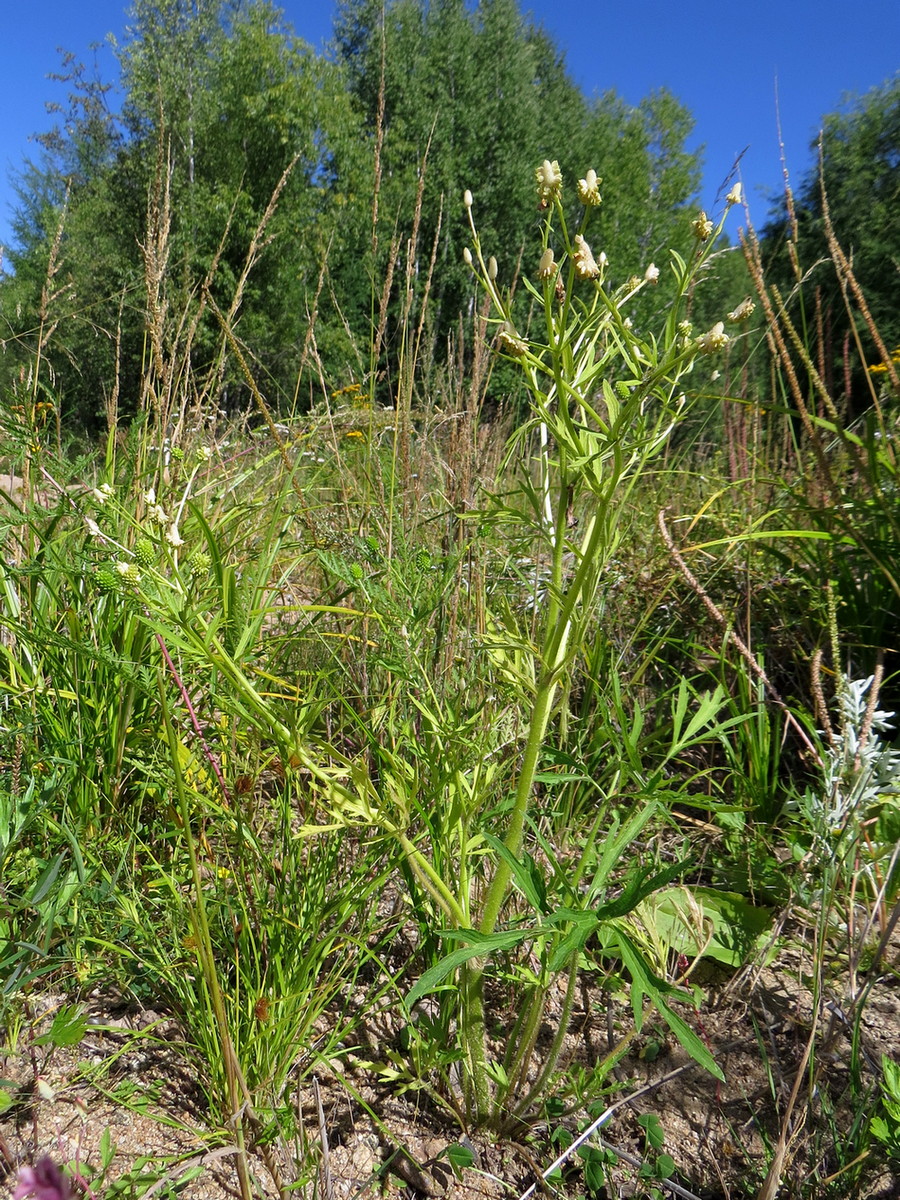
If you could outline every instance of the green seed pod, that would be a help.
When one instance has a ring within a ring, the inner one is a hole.
[[[104,594],[112,594],[117,592],[120,586],[119,579],[116,573],[108,567],[101,567],[95,574],[94,579],[97,589]]]
[[[208,571],[211,565],[211,560],[210,556],[206,551],[198,550],[191,555],[188,564],[193,574],[202,574]]]
[[[136,563],[130,563],[120,562],[116,564],[115,569],[122,583],[129,586],[135,586],[140,583],[141,579],[140,571]]]
[[[156,555],[154,545],[150,539],[144,537],[137,540],[134,549],[134,556],[136,564],[143,568],[147,568],[151,566],[155,560]]]

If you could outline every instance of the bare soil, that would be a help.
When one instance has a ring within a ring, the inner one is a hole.
[[[813,1009],[808,956],[793,942],[766,968],[729,975],[712,966],[702,982],[706,999],[700,1011],[683,1010],[724,1071],[724,1084],[692,1065],[666,1028],[650,1021],[618,1068],[617,1100],[652,1086],[632,1104],[623,1104],[591,1144],[613,1146],[620,1157],[606,1182],[605,1198],[652,1195],[635,1168],[646,1152],[638,1115],[653,1112],[660,1118],[683,1196],[720,1200],[844,1195],[849,1200],[898,1200],[900,1181],[886,1170],[871,1170],[866,1183],[848,1183],[844,1192],[816,1188],[841,1165],[833,1150],[854,1119],[849,1087],[855,1011],[847,977],[837,973],[817,1029],[812,1100],[805,1071],[789,1127],[779,1189],[762,1190],[812,1029]],[[31,1045],[24,1033],[0,1061],[1,1084],[17,1101],[0,1119],[0,1151],[7,1164],[32,1161],[43,1154],[81,1165],[88,1180],[101,1168],[104,1134],[111,1144],[109,1168],[94,1186],[99,1196],[118,1180],[117,1197],[135,1194],[129,1179],[147,1159],[155,1181],[146,1195],[181,1195],[187,1200],[216,1200],[238,1196],[234,1136],[212,1123],[176,1023],[163,1014],[119,1006],[113,997],[96,995],[88,999],[89,1030],[79,1046],[64,1050]],[[253,1157],[253,1178],[261,1195],[294,1194],[336,1200],[359,1200],[365,1196],[516,1199],[540,1178],[559,1150],[558,1130],[539,1122],[514,1140],[495,1141],[465,1134],[424,1092],[401,1094],[354,1065],[352,1056],[340,1065],[321,1063],[300,1085],[293,1100],[306,1146],[273,1143]],[[876,979],[857,978],[857,990],[864,988],[857,1055],[864,1082],[875,1085],[883,1053],[896,1057],[900,1046],[900,945],[895,933]],[[586,1061],[606,1051],[611,1032],[605,1001],[588,991],[569,1048],[572,1058]],[[552,1185],[553,1192],[570,1198],[588,1195],[577,1156]],[[474,1154],[474,1164],[456,1177],[445,1150],[461,1142]],[[36,1007],[36,1031],[47,1026],[62,997],[45,996]],[[367,1031],[372,1045],[392,1036],[389,1012]],[[621,1009],[614,1023],[621,1032],[631,1010]],[[559,1122],[576,1134],[578,1114]]]

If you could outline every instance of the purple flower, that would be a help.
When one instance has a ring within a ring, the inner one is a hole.
[[[59,1166],[49,1157],[45,1156],[33,1167],[23,1166],[18,1169],[18,1183],[13,1193],[12,1200],[27,1200],[30,1196],[37,1200],[71,1200],[71,1192],[68,1179],[62,1172]]]

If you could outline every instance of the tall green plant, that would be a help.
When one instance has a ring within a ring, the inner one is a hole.
[[[656,283],[661,272],[653,263],[612,291],[605,286],[606,256],[595,257],[584,233],[601,200],[597,174],[591,170],[576,186],[583,213],[576,233],[570,233],[558,164],[546,160],[535,172],[539,202],[544,215],[537,282],[524,281],[540,315],[541,334],[525,337],[516,327],[509,297],[498,289],[496,259],[486,258],[473,219],[473,196],[466,192],[474,250],[465,253],[480,286],[488,292],[497,321],[499,346],[522,370],[531,401],[531,415],[514,437],[510,453],[518,453],[537,438],[537,482],[526,476],[523,493],[548,570],[541,595],[534,597],[539,610],[537,635],[531,647],[523,636],[517,637],[519,651],[526,650],[528,686],[521,698],[528,715],[522,757],[502,845],[486,868],[486,888],[475,925],[481,939],[494,937],[511,894],[535,792],[535,778],[560,686],[570,673],[589,634],[601,577],[618,543],[618,516],[635,483],[664,446],[688,404],[682,382],[698,353],[714,353],[728,341],[721,323],[698,339],[684,317],[684,299],[713,242],[711,224],[703,214],[695,223],[696,249],[689,263],[672,251],[670,263],[678,292],[658,334],[637,330],[628,314],[638,294]],[[492,1088],[484,1026],[484,969],[474,953],[461,969],[465,1042],[472,1100],[479,1119],[496,1119],[496,1088]],[[554,963],[573,972],[582,936],[572,930],[555,941]],[[538,989],[530,1001],[525,1047],[532,1046],[545,1001]],[[647,977],[623,931],[618,946],[633,974]],[[720,703],[709,700],[700,724],[713,722]],[[635,897],[662,881],[644,879],[632,889]],[[582,534],[572,537],[572,514],[578,512]]]
[[[632,978],[635,1019],[640,1022],[645,1000],[653,1002],[691,1053],[715,1070],[710,1054],[670,1004],[676,990],[652,973],[622,920],[648,895],[677,875],[681,863],[658,872],[636,866],[627,849],[660,807],[648,792],[637,813],[610,834],[601,852],[599,821],[594,823],[578,864],[568,874],[557,864],[546,878],[526,849],[526,834],[535,816],[535,783],[561,693],[592,631],[595,601],[603,573],[619,541],[618,517],[636,481],[662,449],[688,405],[682,384],[697,354],[715,352],[728,341],[722,324],[697,338],[682,313],[687,294],[713,243],[713,225],[702,213],[694,223],[695,249],[690,261],[671,255],[677,296],[656,333],[638,331],[628,314],[638,294],[653,286],[661,272],[652,264],[614,290],[604,286],[605,260],[596,261],[584,235],[601,198],[594,171],[577,185],[584,213],[577,232],[570,234],[558,165],[545,161],[536,173],[544,227],[536,282],[524,281],[539,317],[532,337],[516,328],[510,298],[498,288],[496,261],[485,255],[472,216],[474,198],[465,196],[473,243],[464,256],[493,309],[498,349],[521,370],[531,399],[531,413],[510,443],[508,456],[522,467],[519,498],[494,507],[493,519],[530,533],[540,563],[526,619],[496,603],[481,648],[495,687],[508,698],[507,710],[480,724],[464,706],[449,707],[423,672],[414,670],[415,752],[402,745],[376,748],[367,761],[354,761],[342,785],[326,797],[339,823],[374,825],[392,837],[404,855],[409,873],[444,928],[433,930],[455,947],[426,971],[407,998],[411,1007],[429,991],[457,1010],[464,1120],[498,1129],[515,1124],[552,1083],[574,999],[579,954],[587,939],[604,926],[604,944],[623,960]],[[503,963],[517,980],[520,1014],[501,1059],[492,1057],[485,1020],[485,980],[490,962]],[[693,699],[686,685],[672,701],[673,748],[720,728],[721,693]],[[552,1047],[539,1066],[532,1062],[548,993],[561,976],[567,998]],[[623,863],[629,866],[622,895],[609,899]],[[516,751],[513,779],[498,766]],[[530,952],[541,961],[538,972],[526,967]]]

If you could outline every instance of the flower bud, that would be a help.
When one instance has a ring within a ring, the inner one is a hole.
[[[97,588],[101,593],[108,594],[114,593],[119,589],[120,583],[118,576],[107,566],[99,568],[94,578]]]
[[[702,209],[697,218],[693,221],[692,226],[694,234],[700,242],[708,240],[712,233],[714,228],[714,223]]]
[[[191,556],[188,564],[192,574],[201,574],[207,571],[211,565],[211,558],[209,554],[202,550],[197,550]]]
[[[651,263],[646,270],[644,277],[645,281],[654,284],[658,281],[660,273],[659,268],[653,263]]]
[[[138,539],[135,544],[134,551],[135,562],[142,568],[149,568],[153,563],[155,559],[155,549],[153,544],[148,538],[144,537]]]
[[[574,255],[575,273],[581,279],[593,279],[599,276],[600,270],[588,244],[582,235],[578,234],[574,237],[575,248]]]
[[[736,182],[726,197],[726,204],[730,206],[741,203],[743,198],[742,193],[742,183]]]
[[[473,202],[473,197],[472,193],[468,188],[464,192],[463,201],[465,209],[471,209]]]
[[[601,199],[599,188],[600,181],[595,171],[592,169],[587,171],[585,178],[578,181],[576,185],[579,199],[584,206],[599,206]]]
[[[18,1183],[13,1193],[13,1200],[26,1200],[29,1196],[37,1200],[71,1200],[73,1193],[68,1178],[49,1156],[43,1156],[33,1167],[23,1166],[18,1169]],[[44,1094],[41,1086],[47,1086],[43,1079],[38,1079],[37,1088],[43,1098],[55,1099],[54,1093],[48,1087],[49,1097]]]
[[[543,253],[540,260],[538,272],[538,276],[540,280],[545,281],[551,280],[556,275],[556,266],[554,260],[554,253],[552,249],[548,247]]]
[[[471,251],[469,247],[464,247],[463,251],[463,255],[464,261],[467,266],[472,266],[473,262],[473,257]]]
[[[496,258],[494,256],[490,256],[488,262],[488,276],[491,281],[496,280],[498,273],[498,266]]]
[[[546,206],[560,195],[562,183],[562,177],[558,161],[544,160],[540,167],[536,169],[535,176],[537,184],[537,189],[542,208]]]

